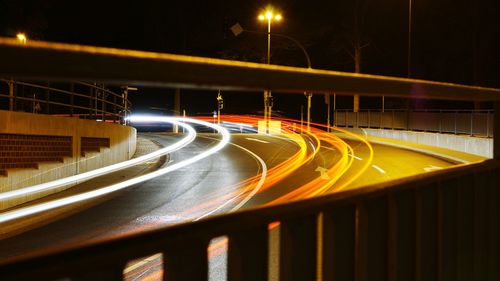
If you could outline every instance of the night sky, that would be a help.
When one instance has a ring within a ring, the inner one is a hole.
[[[152,0],[140,1],[116,1],[0,0],[0,36],[13,36],[21,30],[32,39],[201,56],[242,60],[265,63],[267,42],[266,35],[244,33],[236,37],[227,29],[238,21],[245,29],[265,31],[267,27],[256,19],[259,10],[270,4],[283,13],[284,21],[272,25],[273,31],[293,37],[302,43],[310,54],[313,68],[354,72],[353,45],[356,40],[356,29],[362,50],[361,73],[407,77],[408,0],[271,1],[237,1],[221,0],[203,1],[199,0],[167,1]],[[500,88],[500,12],[498,0],[413,0],[412,63],[412,77],[430,80],[495,87]],[[171,110],[173,106],[173,89],[141,89],[132,99],[136,110],[157,107]],[[225,100],[225,112],[240,113],[256,113],[261,109],[262,93],[223,93]],[[303,54],[290,40],[272,38],[272,63],[295,66],[306,66]],[[191,114],[209,113],[215,108],[215,92],[183,91],[182,106]],[[278,96],[273,109],[295,118],[305,100],[303,96]],[[361,108],[380,107],[376,99],[362,98]],[[339,99],[338,108],[348,108],[352,106],[351,98]],[[323,98],[318,95],[314,99],[314,107],[324,108]],[[441,103],[427,104],[423,105],[444,107],[457,106]],[[388,106],[400,107],[403,103],[389,100]],[[318,109],[316,120],[323,113]]]

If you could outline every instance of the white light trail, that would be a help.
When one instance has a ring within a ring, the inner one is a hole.
[[[119,170],[133,166],[175,151],[191,143],[196,138],[196,132],[193,127],[179,121],[183,118],[167,117],[162,117],[164,118],[163,122],[175,124],[181,126],[187,130],[187,135],[179,141],[173,144],[148,154],[129,160],[87,172],[64,178],[28,187],[6,192],[0,193],[0,201],[14,198],[25,195],[30,195],[34,193],[53,189],[80,181],[86,180],[110,173]]]
[[[5,222],[52,209],[87,200],[111,193],[165,174],[194,163],[215,153],[222,149],[230,140],[230,133],[224,128],[218,125],[199,120],[183,118],[183,121],[209,127],[218,131],[223,137],[217,145],[195,156],[172,165],[132,179],[92,191],[52,201],[29,207],[0,214],[0,223]],[[146,116],[132,116],[128,119],[134,122],[168,122],[166,117]]]

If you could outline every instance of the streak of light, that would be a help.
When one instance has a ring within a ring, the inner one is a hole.
[[[193,141],[196,136],[196,132],[193,127],[178,121],[182,118],[171,118],[165,119],[166,122],[181,126],[187,130],[187,135],[179,141],[173,144],[148,154],[129,160],[125,161],[87,172],[64,178],[28,187],[6,192],[0,193],[0,200],[5,200],[14,198],[25,195],[30,195],[34,193],[39,192],[56,189],[56,188],[86,180],[107,174],[119,170],[133,166],[175,151],[184,147]]]
[[[381,173],[385,174],[386,173],[383,169],[376,165],[372,165],[372,167],[379,171]]]
[[[248,138],[248,137],[245,139],[258,142],[263,143],[269,144],[268,143],[270,142],[262,140],[254,138]]]
[[[266,179],[267,171],[267,166],[263,159],[261,158],[253,152],[243,147],[233,143],[230,144],[239,148],[246,152],[256,159],[259,163],[261,167],[260,179],[250,193],[234,207],[229,211],[231,212],[235,211],[239,209],[251,199],[262,187]],[[246,188],[244,191],[230,199],[221,204],[216,208],[200,216],[193,221],[196,221],[202,219],[220,210],[239,198],[247,192]]]
[[[360,161],[364,160],[363,159],[357,156],[350,154],[349,155],[349,156]]]
[[[125,188],[151,179],[176,170],[194,163],[215,153],[222,149],[230,140],[230,133],[224,128],[218,125],[199,120],[185,118],[183,121],[209,127],[218,131],[222,136],[222,138],[218,144],[206,151],[195,156],[177,163],[144,175],[92,191],[36,205],[0,214],[0,223],[9,221],[30,215],[87,200],[105,195]],[[168,122],[168,117],[146,116],[131,116],[130,120],[134,122]]]

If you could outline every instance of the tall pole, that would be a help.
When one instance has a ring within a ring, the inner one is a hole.
[[[407,77],[410,78],[411,76],[411,45],[412,39],[411,41],[412,33],[412,0],[409,0],[408,17],[408,48],[407,67]]]
[[[272,18],[268,18],[268,39],[267,58],[267,64],[270,64],[270,59],[271,41],[271,22]],[[272,113],[272,108],[270,104],[269,100],[271,96],[272,95],[270,90],[268,90],[267,93],[266,102],[268,118],[266,119],[271,119]]]

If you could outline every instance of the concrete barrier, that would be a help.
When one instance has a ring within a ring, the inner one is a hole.
[[[493,139],[489,138],[482,138],[458,135],[433,133],[420,132],[393,130],[367,129],[362,129],[367,135],[404,141],[420,144],[433,146],[464,152],[489,158],[493,158]]]
[[[0,111],[0,133],[63,136],[70,136],[74,139],[72,143],[73,157],[64,158],[64,163],[39,163],[39,169],[9,169],[7,177],[0,177],[0,193],[50,181],[84,172],[129,159],[135,153],[136,145],[136,130],[131,127],[115,124],[73,118],[57,117],[46,115],[6,111]],[[97,137],[110,139],[110,148],[101,148],[100,153],[86,153],[84,157],[80,155],[80,137]],[[25,196],[0,202],[0,210],[12,207],[71,187],[66,186],[54,190]]]

